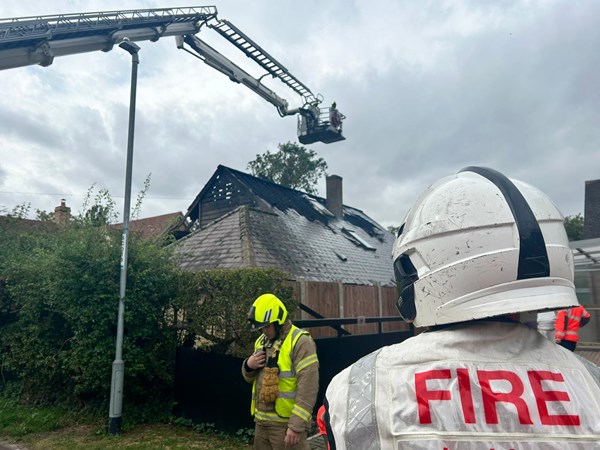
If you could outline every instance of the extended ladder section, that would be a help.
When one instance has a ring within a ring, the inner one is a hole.
[[[36,64],[47,66],[52,64],[55,57],[100,50],[109,51],[126,38],[132,41],[156,41],[162,37],[176,36],[177,47],[188,51],[213,68],[227,75],[232,81],[243,84],[276,107],[281,116],[298,114],[298,135],[301,143],[308,144],[319,141],[329,143],[345,139],[342,134],[342,122],[345,117],[334,108],[319,108],[322,96],[316,96],[284,66],[229,21],[218,19],[216,6],[200,6],[181,8],[163,8],[25,17],[0,20],[0,70]],[[267,72],[259,78],[255,78],[196,36],[203,26],[213,29]],[[287,101],[260,82],[266,74],[280,80],[302,98],[303,103],[301,107],[290,109]],[[188,44],[195,52],[185,49],[183,43]]]
[[[218,20],[216,24],[209,23],[208,26],[214,29],[235,46],[242,51],[245,55],[253,60],[262,67],[275,78],[279,78],[283,82],[302,97],[305,104],[312,103],[317,99],[309,89],[295,77],[280,63],[240,30],[230,22],[226,20]]]
[[[216,17],[217,9],[213,6],[202,7],[150,9],[41,16],[36,16],[8,19],[0,19],[0,70],[36,64],[47,66],[52,64],[54,57],[100,50],[108,51],[125,37],[132,41],[150,40],[155,41],[164,36],[173,36],[199,32],[201,24]]]

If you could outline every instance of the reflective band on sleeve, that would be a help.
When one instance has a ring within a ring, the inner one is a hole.
[[[278,398],[295,398],[296,396],[296,392],[294,391],[292,392],[280,392],[278,396]]]
[[[306,422],[310,421],[312,416],[310,412],[309,412],[303,408],[302,409],[299,405],[295,404],[292,413],[296,415]]]
[[[289,418],[281,417],[275,413],[269,413],[256,410],[255,414],[255,418],[258,420],[270,421],[274,422],[287,423]]]
[[[377,450],[381,449],[375,407],[376,377],[376,361],[380,350],[364,357],[352,366],[349,378],[346,425],[347,434],[346,439],[346,448],[351,449]]]
[[[317,362],[318,362],[317,354],[315,353],[301,360],[296,366],[296,373],[300,372],[305,368]]]

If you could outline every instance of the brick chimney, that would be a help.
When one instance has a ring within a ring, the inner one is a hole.
[[[343,205],[342,182],[342,177],[336,175],[326,176],[326,199],[327,209],[334,214],[336,218],[343,219]]]
[[[55,208],[54,213],[55,214],[54,221],[58,224],[63,226],[68,224],[70,220],[71,214],[71,208],[66,206],[66,200],[61,198],[61,204]]]
[[[585,181],[584,219],[583,239],[591,239],[600,237],[600,179],[594,180]]]

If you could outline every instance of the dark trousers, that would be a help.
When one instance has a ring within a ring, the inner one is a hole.
[[[562,339],[559,345],[560,345],[569,350],[573,352],[575,351],[577,344],[576,342]]]

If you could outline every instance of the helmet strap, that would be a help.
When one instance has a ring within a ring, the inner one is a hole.
[[[275,330],[275,338],[272,340],[274,341],[278,340],[280,336],[282,328],[282,327],[283,326],[276,322],[273,323]]]

